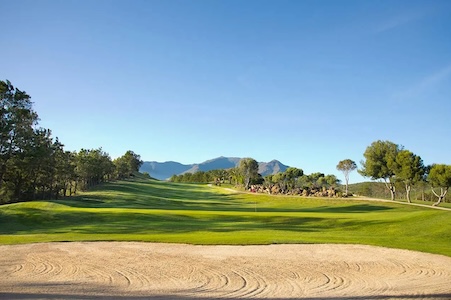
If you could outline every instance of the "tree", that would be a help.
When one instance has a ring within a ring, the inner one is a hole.
[[[258,177],[258,165],[257,161],[251,158],[244,158],[240,160],[238,167],[239,171],[241,174],[244,180],[244,185],[245,189],[248,189],[251,181],[252,180]]]
[[[138,172],[139,170],[139,169],[143,163],[140,158],[140,155],[137,154],[130,150],[128,150],[123,156],[124,158],[127,162],[128,163],[130,172]]]
[[[395,195],[396,191],[395,184],[395,173],[394,164],[397,154],[403,148],[389,141],[381,141],[379,140],[374,142],[369,146],[367,148],[364,154],[366,160],[361,162],[362,166],[362,169],[357,171],[364,177],[369,177],[373,180],[378,180],[382,179],[384,181],[385,185],[391,194],[391,200],[395,200]]]
[[[295,183],[299,177],[303,176],[304,174],[303,170],[298,168],[292,167],[290,167],[286,169],[284,173],[285,173],[285,177],[288,183],[290,189],[292,189],[295,187]]]
[[[22,153],[23,148],[29,139],[33,134],[33,127],[37,122],[38,116],[33,110],[30,96],[23,91],[16,88],[8,81],[0,81],[0,202],[5,191],[1,188],[5,182],[4,179],[7,169],[8,161],[18,154]]]
[[[425,168],[422,160],[420,156],[418,156],[407,150],[400,150],[397,155],[394,164],[391,163],[395,171],[396,178],[404,183],[406,191],[406,197],[408,202],[411,202],[410,196],[411,186],[418,182],[422,180],[425,172]]]
[[[424,168],[424,172],[422,177],[418,184],[421,190],[421,197],[422,201],[424,201],[426,200],[425,195],[425,189],[428,188],[429,188],[429,183],[428,185],[427,179],[429,175],[432,165],[425,165]]]
[[[282,193],[286,193],[285,192],[287,188],[286,184],[287,178],[287,174],[284,172],[278,172],[272,176],[271,180],[278,185]]]
[[[207,172],[211,178],[209,179],[213,181],[216,185],[220,185],[224,182],[226,177],[228,176],[228,172],[226,170],[222,169],[217,169]]]
[[[70,196],[77,191],[75,189],[76,185],[75,183],[77,179],[75,171],[76,164],[75,159],[76,158],[75,153],[68,151],[64,151],[61,144],[61,148],[57,149],[56,158],[56,170],[57,178],[59,189],[62,193],[63,196]],[[70,191],[67,193],[68,189]]]
[[[356,164],[353,160],[349,159],[345,159],[345,160],[340,161],[336,167],[336,168],[344,174],[345,178],[345,195],[349,194],[348,193],[349,174],[356,169],[357,169],[357,165]]]
[[[307,183],[309,188],[319,188],[322,186],[323,182],[323,178],[325,177],[324,173],[318,172],[316,172],[309,175],[307,175]]]
[[[234,167],[234,168],[227,169],[229,178],[229,182],[231,185],[233,180],[234,181],[236,186],[237,185],[239,184],[237,183],[241,181],[241,175],[240,171],[238,167]]]
[[[126,159],[122,156],[113,161],[113,162],[115,166],[115,175],[117,179],[124,179],[128,177],[130,173],[129,166]]]
[[[275,175],[270,174],[268,176],[267,174],[264,178],[264,185],[267,187],[273,186],[271,185],[274,183],[273,176]]]
[[[191,182],[198,183],[204,183],[208,182],[208,179],[205,171],[196,171],[196,172],[192,174],[191,178]]]
[[[100,148],[91,150],[81,149],[78,153],[76,157],[76,173],[78,177],[82,184],[82,188],[86,189],[106,181],[110,178],[114,171],[114,165],[109,155]]]
[[[116,177],[119,179],[129,178],[133,173],[134,172],[138,172],[140,167],[143,163],[140,158],[140,155],[136,154],[132,151],[128,150],[124,155],[114,160],[113,164],[114,163],[116,171]]]
[[[238,164],[235,168],[231,168],[230,170],[230,174],[231,174],[235,182],[235,186],[237,186],[243,183],[244,183],[244,179],[242,171],[239,167],[239,165]]]
[[[438,197],[438,201],[432,205],[435,206],[439,205],[446,195],[448,190],[451,185],[451,165],[440,164],[436,164],[431,167],[428,177],[428,180],[432,186],[432,191],[435,196]],[[440,194],[438,194],[433,188],[440,188]]]
[[[38,115],[32,108],[32,103],[29,95],[13,86],[9,81],[0,81],[0,203],[38,199],[52,199],[57,198],[61,195],[66,196],[69,188],[69,195],[76,191],[78,183],[84,188],[88,188],[94,185],[109,180],[114,173],[115,167],[108,154],[103,152],[101,148],[93,150],[81,150],[77,153],[72,153],[64,150],[64,145],[59,142],[58,138],[53,140],[50,129],[38,128]],[[131,151],[127,151],[123,158],[128,174],[139,170],[142,163],[140,156]]]
[[[340,180],[334,175],[333,174],[329,174],[324,177],[324,182],[327,188],[332,187],[334,187],[335,188],[338,183],[339,185]]]
[[[300,177],[304,176],[303,170],[298,168],[293,167],[289,167],[283,172],[279,172],[267,178],[267,183],[269,180],[269,184],[273,183],[272,182],[276,183],[279,187],[282,193],[284,193],[295,188],[296,183]]]

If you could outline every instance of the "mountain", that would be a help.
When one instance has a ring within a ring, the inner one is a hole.
[[[140,168],[140,172],[145,172],[149,173],[151,177],[158,179],[163,180],[170,178],[173,174],[181,174],[190,169],[193,165],[186,165],[176,162],[172,161],[164,162],[158,162],[152,161],[150,162],[144,162]]]
[[[261,162],[259,162],[259,166],[258,173],[262,175],[263,176],[275,174],[280,172],[284,172],[288,167],[277,160],[273,160],[267,163]]]
[[[233,157],[229,157],[231,158],[221,156],[217,158],[205,161],[205,162],[198,164],[193,164],[191,168],[183,173],[194,173],[198,171],[206,171],[218,169],[227,169],[235,167],[239,162],[241,158]]]
[[[237,166],[241,158],[235,157],[225,157],[221,156],[198,164],[191,164],[187,165],[172,161],[164,162],[157,162],[153,161],[149,162],[144,162],[140,169],[140,172],[145,172],[149,173],[151,177],[162,180],[168,179],[173,175],[179,175],[185,173],[194,173],[198,171],[207,171],[217,169],[228,169]],[[265,162],[259,162],[259,173],[264,176],[284,171],[289,167],[276,160],[273,160],[267,163]]]

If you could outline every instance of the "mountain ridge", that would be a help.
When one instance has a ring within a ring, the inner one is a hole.
[[[204,172],[216,169],[228,169],[237,166],[241,158],[237,157],[229,157],[222,156],[207,160],[201,163],[185,164],[173,161],[160,162],[154,161],[144,161],[140,169],[140,172],[145,172],[149,173],[151,177],[161,180],[166,180],[175,175],[180,175],[186,173],[194,173],[198,171],[204,171]],[[269,162],[258,162],[259,168],[259,173],[263,176],[285,171],[289,166],[284,165],[279,160],[274,159]]]

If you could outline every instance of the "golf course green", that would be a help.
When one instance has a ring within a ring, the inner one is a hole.
[[[60,200],[24,202],[0,206],[0,244],[14,244],[59,241],[137,241],[203,244],[243,245],[254,244],[327,243],[362,244],[414,250],[451,256],[451,211],[384,202],[346,199],[289,197],[237,192],[227,188],[208,185],[179,184],[140,178],[131,180],[107,183],[73,197]]]

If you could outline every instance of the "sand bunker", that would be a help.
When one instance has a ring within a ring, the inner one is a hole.
[[[242,298],[265,299],[360,299],[451,299],[451,257],[409,251],[358,245],[280,245],[258,246],[202,246],[171,244],[112,242],[75,243],[52,243],[6,246],[0,246],[0,297],[6,299],[90,299],[94,298],[105,299],[231,299]]]

